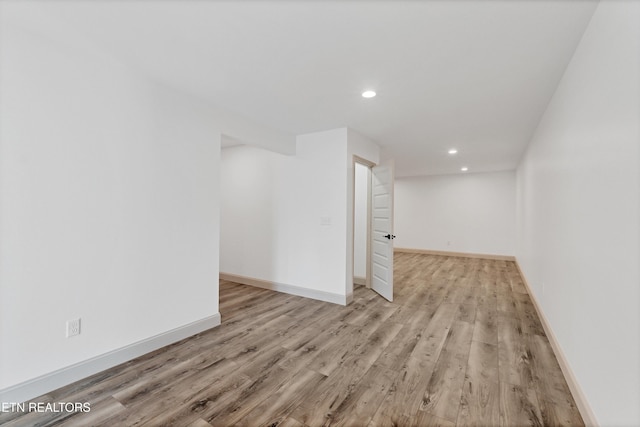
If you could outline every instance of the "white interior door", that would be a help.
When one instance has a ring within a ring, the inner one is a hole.
[[[370,253],[371,259],[371,287],[388,301],[393,301],[393,241],[393,199],[394,171],[393,164],[383,164],[372,168],[372,182],[371,189],[372,193],[371,226],[371,249]]]

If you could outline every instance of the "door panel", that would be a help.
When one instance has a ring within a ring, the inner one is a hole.
[[[393,301],[393,240],[384,236],[393,235],[393,180],[394,172],[392,164],[383,164],[372,168],[372,182],[371,189],[372,193],[371,250],[372,288],[389,301]]]

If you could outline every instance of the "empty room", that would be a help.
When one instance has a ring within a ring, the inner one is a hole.
[[[629,0],[328,0],[0,0],[0,426],[606,426],[640,426],[640,2]]]

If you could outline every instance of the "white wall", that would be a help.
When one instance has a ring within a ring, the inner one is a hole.
[[[295,208],[290,196],[293,186],[288,179],[294,158],[262,149],[244,145],[235,147],[223,148],[221,156],[221,200],[220,263],[221,271],[256,278],[285,279],[288,275],[288,260],[290,233],[285,226],[291,215],[290,210]]]
[[[570,365],[600,424],[604,426],[640,426],[640,226],[640,149],[640,2],[602,1],[599,5],[541,121],[518,170],[518,241],[517,258],[554,331]]]
[[[395,247],[418,249],[500,255],[515,255],[515,210],[516,204],[515,171],[490,173],[476,173],[405,178],[397,179],[395,187]]]
[[[357,163],[355,167],[354,222],[354,277],[362,278],[366,278],[366,268],[368,224],[367,222],[368,212],[368,196],[369,188],[370,170],[367,166]]]
[[[347,164],[348,153],[371,157],[369,150],[376,151],[377,146],[342,128],[333,130],[297,136],[296,156],[287,156],[249,146],[230,147],[222,150],[221,165],[221,244],[220,272],[255,279],[308,290],[304,295],[344,303],[352,292],[352,254],[353,244],[351,231],[353,226],[353,164]]]
[[[249,146],[230,147],[222,150],[221,185],[221,272],[290,285],[345,297],[345,257],[344,236],[346,232],[346,180],[347,170],[343,163],[347,152],[346,128],[337,130],[297,136],[296,156],[288,156]],[[330,224],[322,225],[322,218],[327,218]]]
[[[39,14],[37,9],[17,2],[3,3],[1,12],[0,83],[0,286],[0,390],[12,387],[37,377],[212,316],[218,313],[219,132],[210,119],[212,111],[195,101],[155,85],[138,76],[70,30]],[[65,321],[76,317],[82,317],[82,335],[65,339]]]
[[[292,180],[294,187],[292,194],[296,209],[289,225],[293,225],[290,258],[291,284],[303,283],[311,288],[339,294],[346,295],[345,280],[345,262],[347,250],[344,244],[347,228],[346,204],[347,198],[347,170],[345,163],[347,148],[347,133],[345,128],[298,136]],[[321,225],[322,217],[330,219],[330,225]]]

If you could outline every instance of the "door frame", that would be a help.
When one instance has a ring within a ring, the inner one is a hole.
[[[377,165],[375,163],[365,159],[356,155],[353,155],[352,164],[352,186],[353,184],[352,199],[351,203],[354,207],[352,215],[352,224],[353,224],[351,236],[352,248],[352,269],[351,281],[353,281],[355,276],[355,210],[356,188],[356,163],[368,168],[367,196],[366,219],[366,253],[365,276],[365,284],[366,288],[371,288],[371,226],[372,204],[371,195],[372,175],[371,168]],[[352,283],[352,287],[356,284]]]

